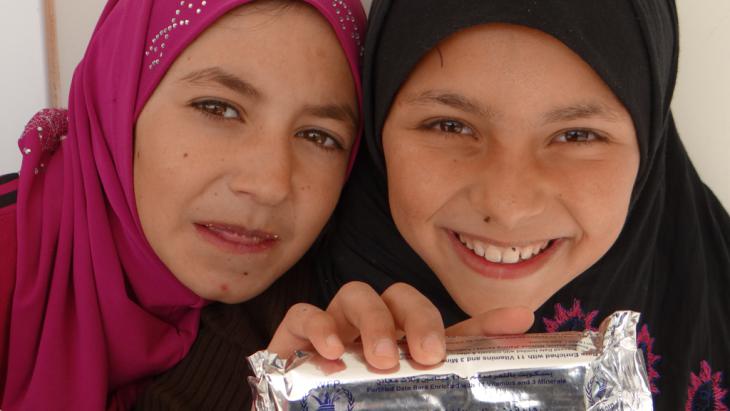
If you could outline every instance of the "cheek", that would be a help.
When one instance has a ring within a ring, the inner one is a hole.
[[[305,170],[296,174],[295,183],[297,188],[295,205],[295,218],[298,228],[297,238],[301,238],[302,242],[311,241],[318,235],[333,212],[338,200],[344,181],[346,168],[345,161],[335,167],[327,167],[320,170]]]
[[[577,222],[587,243],[597,248],[596,252],[602,255],[611,246],[618,236],[626,220],[631,194],[635,180],[638,167],[638,155],[636,159],[629,152],[623,158],[619,157],[614,161],[609,161],[593,164],[588,167],[582,167],[582,172],[564,174],[561,180],[560,199]],[[567,174],[573,177],[566,178]]]
[[[443,155],[411,144],[389,144],[385,141],[384,147],[387,175],[390,210],[396,225],[399,230],[409,242],[415,245],[417,238],[413,238],[414,234],[430,229],[432,217],[447,203],[455,186],[456,178],[450,174],[449,167],[443,167],[450,163]]]
[[[165,254],[160,248],[176,239],[174,235],[186,207],[192,204],[195,194],[200,188],[203,179],[208,178],[205,164],[212,164],[209,159],[201,157],[201,150],[185,139],[185,130],[165,125],[172,123],[162,114],[152,118],[141,119],[136,130],[134,165],[134,183],[136,204],[140,222],[147,239],[158,254]]]
[[[420,183],[429,174],[425,168],[418,167],[415,163],[416,154],[406,146],[396,143],[392,143],[387,138],[384,142],[384,153],[387,173],[388,191],[388,199],[392,216],[398,229],[407,237],[414,228],[413,226],[424,219],[429,207],[428,196],[424,196],[423,190]]]

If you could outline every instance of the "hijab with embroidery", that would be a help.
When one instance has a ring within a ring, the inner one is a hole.
[[[426,53],[449,35],[471,26],[496,22],[521,25],[547,32],[578,54],[598,73],[632,115],[639,143],[640,165],[624,230],[605,256],[563,288],[538,309],[532,332],[595,329],[602,319],[616,310],[630,309],[643,313],[637,336],[644,354],[657,409],[726,410],[730,402],[728,373],[730,367],[730,218],[712,192],[701,182],[681,142],[670,109],[677,71],[678,45],[678,25],[676,8],[672,0],[612,0],[607,2],[511,0],[376,0],[371,9],[363,75],[366,150],[362,151],[335,215],[335,223],[321,250],[318,271],[330,298],[343,282],[355,280],[368,282],[381,292],[395,281],[409,282],[432,300],[440,309],[447,325],[466,318],[430,269],[399,235],[389,211],[381,132],[393,100],[412,69]]]
[[[162,263],[145,239],[137,213],[133,182],[133,130],[138,115],[176,57],[210,25],[231,10],[252,0],[110,0],[105,6],[83,58],[73,75],[68,112],[48,109],[35,116],[18,142],[23,156],[17,199],[17,269],[10,324],[8,370],[2,409],[55,409],[94,410],[128,407],[135,397],[136,381],[164,371],[183,359],[196,337],[200,311],[206,302],[183,286]],[[318,10],[329,21],[348,59],[359,92],[360,32],[364,29],[365,15],[358,0],[303,0]]]

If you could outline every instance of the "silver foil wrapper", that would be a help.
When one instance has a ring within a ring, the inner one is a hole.
[[[433,367],[422,367],[411,359],[405,344],[400,345],[401,359],[397,369],[385,372],[369,368],[358,345],[351,347],[339,361],[330,361],[312,353],[300,352],[287,361],[263,350],[248,358],[256,376],[248,379],[254,391],[254,404],[257,411],[280,410],[323,411],[394,410],[412,409],[417,410],[479,411],[556,410],[652,410],[652,401],[642,351],[637,348],[636,331],[639,313],[622,311],[613,314],[602,323],[598,331],[571,332],[471,338],[467,337],[450,338],[447,342],[447,355],[445,361]]]

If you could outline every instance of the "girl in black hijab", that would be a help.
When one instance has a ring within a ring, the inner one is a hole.
[[[364,71],[367,150],[362,150],[328,236],[324,239],[318,271],[330,297],[347,281],[366,281],[381,291],[397,281],[414,285],[439,308],[447,326],[495,307],[521,305],[535,310],[536,321],[531,332],[595,329],[603,318],[617,310],[632,309],[642,313],[638,339],[645,357],[656,409],[727,410],[730,405],[730,297],[730,218],[712,192],[701,182],[680,141],[670,109],[677,70],[677,13],[672,0],[546,1],[524,0],[376,0],[371,9]]]

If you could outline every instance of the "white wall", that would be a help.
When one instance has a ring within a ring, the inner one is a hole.
[[[673,107],[682,138],[699,173],[726,206],[730,208],[730,85],[730,22],[730,2],[726,0],[704,0],[700,3],[692,0],[679,0],[681,39],[680,72]],[[43,37],[41,33],[40,0],[4,1],[4,9],[0,16],[0,54],[11,57],[0,65],[0,89],[5,98],[0,100],[0,173],[17,170],[20,160],[16,142],[24,124],[37,109],[46,104],[45,77],[45,65],[42,55]],[[82,54],[90,33],[104,4],[104,0],[57,0],[62,101],[66,100],[72,71]],[[363,0],[368,9],[372,0]]]
[[[68,98],[70,83],[75,67],[83,56],[87,44],[106,1],[100,0],[55,0],[56,9],[59,55],[59,66],[61,79],[60,94],[63,105],[67,106],[66,102]]]
[[[0,1],[2,8],[0,15],[0,53],[3,57],[0,66],[0,126],[0,174],[17,171],[20,166],[21,156],[16,142],[21,134],[26,123],[36,111],[48,105],[46,66],[44,47],[44,39],[41,0],[23,0],[11,1]]]
[[[678,0],[680,23],[680,59],[678,81],[673,102],[673,110],[680,134],[693,162],[703,179],[713,190],[723,203],[726,209],[730,210],[730,75],[730,0]]]

